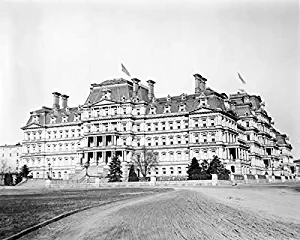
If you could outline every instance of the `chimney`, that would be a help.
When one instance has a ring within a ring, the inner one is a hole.
[[[139,86],[139,82],[142,81],[136,78],[134,78],[132,79],[133,83],[133,95],[135,98],[138,94]]]
[[[53,109],[59,109],[60,108],[59,103],[59,98],[61,94],[57,92],[54,92],[52,93],[53,97]]]
[[[65,95],[61,95],[61,105],[62,109],[66,109],[68,106],[68,100],[69,96]]]
[[[200,93],[200,92],[205,90],[206,88],[206,83],[207,79],[206,79],[199,74],[195,74],[193,75],[195,78],[195,93]]]
[[[156,81],[150,80],[147,81],[148,85],[148,96],[150,102],[153,98],[154,96],[154,86],[155,82]]]

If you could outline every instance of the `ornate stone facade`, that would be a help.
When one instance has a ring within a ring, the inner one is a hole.
[[[215,154],[221,159],[228,169],[237,174],[272,174],[279,175],[283,174],[290,175],[294,168],[291,152],[292,147],[286,135],[275,129],[272,119],[265,110],[264,105],[260,97],[242,92],[228,96],[224,93],[218,93],[205,85],[207,80],[199,74],[195,74],[195,93],[156,98],[154,92],[155,81],[147,80],[148,86],[141,85],[140,80],[135,78],[130,81],[121,78],[105,81],[99,84],[91,84],[89,96],[83,105],[75,108],[69,108],[67,102],[68,96],[53,92],[53,108],[44,107],[31,113],[30,119],[23,128],[24,134],[22,164],[27,164],[33,172],[33,176],[37,178],[46,178],[50,172],[51,177],[67,179],[84,173],[84,163],[89,163],[90,169],[94,169],[94,174],[98,175],[107,169],[112,156],[116,154],[121,159],[125,179],[128,172],[128,167],[133,152],[145,146],[158,154],[159,165],[149,173],[149,176],[185,176],[187,166],[192,158],[211,160]]]

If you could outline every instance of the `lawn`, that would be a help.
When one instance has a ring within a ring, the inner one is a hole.
[[[80,208],[107,202],[126,199],[151,194],[168,191],[172,189],[130,188],[123,188],[121,189],[93,189],[59,190],[39,189],[41,190],[13,190],[2,190],[0,197],[0,239],[7,237],[49,219],[61,214]]]

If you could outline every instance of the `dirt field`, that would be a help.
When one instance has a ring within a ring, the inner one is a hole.
[[[193,188],[189,189],[179,189],[175,191],[144,198],[92,209],[69,217],[30,234],[22,239],[97,239],[113,240],[122,239],[150,240],[157,239],[161,240],[168,239],[172,240],[227,239],[300,239],[300,224],[298,212],[281,217],[282,210],[273,212],[269,211],[275,206],[284,206],[285,198],[292,201],[294,193],[288,189],[282,195],[278,196],[278,189],[265,189],[254,197],[250,194],[253,189],[246,188],[239,191],[235,188]],[[295,194],[295,201],[288,203],[295,207],[299,206],[299,193]],[[265,195],[269,197],[258,199],[262,207],[254,204],[254,198]],[[265,201],[277,196],[275,200],[276,204],[269,203],[269,210]]]
[[[2,190],[0,193],[0,239],[10,236],[27,228],[59,215],[84,207],[97,205],[108,202],[134,198],[151,194],[152,195],[156,192],[164,192],[169,190],[167,189],[138,188],[106,189],[72,189],[68,190],[50,189],[16,189]]]

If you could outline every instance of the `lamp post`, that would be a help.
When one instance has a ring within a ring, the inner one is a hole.
[[[84,165],[85,170],[86,168],[86,174],[84,175],[88,176],[88,175],[87,171],[89,166],[89,162],[86,162]]]

